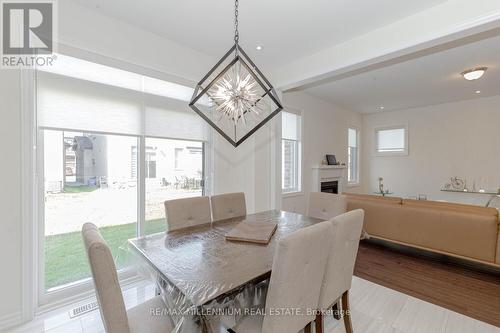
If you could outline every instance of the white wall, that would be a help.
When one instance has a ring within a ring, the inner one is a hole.
[[[120,21],[107,17],[68,1],[60,1],[59,6],[59,36],[61,44],[86,51],[175,77],[186,83],[198,81],[214,63],[216,59]],[[0,326],[19,322],[22,308],[21,235],[21,120],[20,73],[16,70],[0,70],[0,145],[5,160],[0,166],[0,184],[2,188],[0,192],[0,258],[4,268],[0,277]],[[213,186],[216,192],[244,191],[247,195],[249,211],[257,211],[271,208],[273,183],[271,152],[271,141],[274,131],[274,121],[259,130],[254,136],[236,150],[215,134],[215,182]]]
[[[216,132],[214,135],[214,194],[234,192],[245,192],[246,198],[247,212],[251,213],[261,211],[268,210],[273,208],[274,172],[272,160],[273,156],[272,148],[274,135],[274,130],[279,117],[275,117],[239,146],[235,148]]]
[[[363,137],[364,149],[363,158],[364,192],[370,193],[377,188],[377,177],[383,177],[386,188],[403,197],[425,194],[428,199],[439,199],[457,202],[483,204],[488,200],[488,196],[457,193],[444,193],[439,190],[453,176],[466,177],[469,188],[475,180],[478,189],[481,185],[489,189],[500,189],[500,140],[498,136],[500,129],[500,96],[397,111],[365,115],[363,125]],[[407,124],[409,128],[409,155],[394,157],[374,157],[374,130],[377,126]]]
[[[147,31],[107,16],[102,15],[98,12],[79,5],[71,1],[58,1],[59,11],[59,39],[62,44],[81,49],[148,68],[161,72],[166,73],[197,82],[205,73],[218,60],[198,51],[191,49]]]
[[[288,107],[303,111],[303,152],[302,156],[303,160],[303,179],[302,186],[303,192],[299,195],[287,196],[282,199],[282,209],[285,210],[304,213],[306,209],[306,202],[311,189],[312,173],[312,167],[321,163],[327,153],[335,154],[339,162],[347,162],[347,152],[348,130],[349,126],[354,126],[361,129],[362,125],[362,118],[361,114],[343,109],[330,103],[303,92],[292,92],[283,94],[283,104]],[[359,188],[354,187],[346,189],[352,193],[360,189]]]
[[[6,70],[0,70],[0,148],[3,158],[0,168],[0,261],[3,267],[0,276],[0,322],[4,321],[8,322],[19,320],[21,311],[21,191],[21,144],[20,123],[21,119],[20,108],[20,76],[18,71]]]

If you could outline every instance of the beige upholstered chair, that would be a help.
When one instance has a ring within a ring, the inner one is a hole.
[[[215,221],[236,217],[245,216],[246,214],[246,208],[245,197],[244,193],[227,193],[229,194],[224,194],[212,196],[211,200],[213,219]]]
[[[345,196],[336,194],[319,192],[311,192],[309,196],[309,200],[307,214],[307,216],[321,219],[328,220],[347,211],[347,201]]]
[[[167,230],[171,231],[183,228],[194,226],[201,224],[211,223],[211,216],[210,199],[206,195],[201,197],[197,197],[178,199],[166,201],[164,203],[166,212],[167,224],[168,225]]]
[[[144,303],[130,309],[126,310],[118,278],[116,269],[110,249],[103,239],[98,229],[94,224],[88,223],[83,225],[82,234],[92,274],[95,287],[101,315],[106,333],[164,333],[172,331],[171,321],[170,317],[166,315],[165,305],[160,296],[154,298]],[[155,316],[150,315],[150,309],[159,309],[163,315]]]
[[[270,281],[266,299],[266,314],[275,311],[300,309],[301,313],[296,315],[276,312],[272,315],[262,316],[250,316],[243,318],[237,326],[227,331],[236,333],[257,332],[269,333],[278,332],[285,332],[289,333],[298,332],[304,328],[306,332],[310,331],[310,324],[316,316],[310,311],[316,309],[329,253],[329,250],[333,236],[333,224],[325,222],[302,229],[287,236],[280,240],[275,253]]]
[[[330,220],[333,227],[333,239],[322,285],[319,301],[319,310],[326,310],[330,308],[342,297],[342,307],[345,327],[348,333],[352,332],[352,328],[348,298],[348,292],[351,287],[352,278],[358,249],[360,236],[363,224],[364,214],[364,210],[358,209],[338,216]],[[316,332],[323,332],[323,319],[321,315],[317,315],[316,320]]]

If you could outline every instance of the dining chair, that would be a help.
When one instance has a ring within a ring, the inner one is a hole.
[[[91,270],[102,320],[106,333],[167,333],[172,331],[171,319],[167,314],[166,307],[160,295],[146,302],[126,310],[121,290],[115,265],[111,251],[102,237],[98,228],[93,223],[85,223],[82,228],[82,234]],[[151,315],[151,309],[153,310],[160,315]]]
[[[222,220],[230,218],[244,216],[246,215],[246,211],[245,194],[241,192],[237,193],[230,193],[212,196],[211,199],[212,212],[214,221]]]
[[[333,235],[333,224],[325,222],[301,229],[285,237],[279,241],[274,256],[271,275],[265,305],[266,315],[245,316],[237,325],[227,331],[236,333],[259,332],[267,333],[278,332],[285,332],[289,333],[298,332],[303,329],[309,333],[311,329],[311,323],[315,318],[314,311],[317,307],[321,287],[329,253],[329,249]]]
[[[211,215],[210,200],[208,196],[202,196],[200,197],[184,198],[165,201],[164,204],[166,213],[167,225],[167,230],[171,231],[183,228],[194,226],[201,224],[211,223]]]
[[[347,211],[347,201],[344,195],[320,192],[310,192],[307,213],[309,217],[317,218],[327,220],[344,213]]]
[[[341,299],[342,303],[342,310],[345,327],[347,333],[352,333],[352,326],[349,303],[349,296],[348,292],[351,287],[352,278],[363,224],[364,212],[362,209],[356,209],[333,218],[329,221],[333,228],[333,238],[323,280],[319,299],[318,312],[315,323],[317,333],[323,332],[323,317],[321,313],[329,309]]]

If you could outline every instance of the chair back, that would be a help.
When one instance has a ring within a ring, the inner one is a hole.
[[[111,251],[102,237],[97,227],[91,223],[85,223],[82,228],[82,235],[89,262],[96,291],[102,320],[106,333],[126,333],[130,332],[127,314],[121,290],[115,265]]]
[[[314,313],[308,314],[307,310],[316,310],[319,298],[319,294],[330,249],[331,240],[333,236],[333,224],[326,222],[321,222],[288,235],[279,241],[274,257],[271,276],[266,301],[266,315],[263,322],[262,333],[283,332],[298,332],[316,317]],[[271,313],[277,309],[291,310],[300,309],[301,313]]]
[[[214,221],[222,220],[230,218],[245,216],[246,214],[246,209],[245,194],[241,192],[239,193],[232,193],[217,195],[211,197],[212,212]]]
[[[309,217],[320,218],[318,219],[328,220],[334,217],[344,213],[347,211],[347,198],[343,195],[320,192],[311,192],[309,196],[309,200],[307,214]]]
[[[319,308],[325,310],[331,307],[343,293],[351,288],[352,277],[358,250],[359,242],[362,230],[364,215],[363,209],[357,209],[332,218],[329,223],[333,225],[333,236],[332,243],[320,294],[319,304]]]
[[[211,223],[211,216],[210,199],[206,196],[198,197],[186,198],[164,201],[167,223],[167,230],[170,231],[202,224]]]

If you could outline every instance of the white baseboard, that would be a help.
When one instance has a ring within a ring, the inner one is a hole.
[[[14,313],[1,316],[0,317],[0,331],[3,331],[9,328],[22,324],[22,315],[20,311]]]

